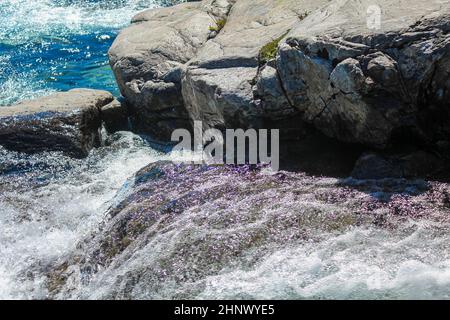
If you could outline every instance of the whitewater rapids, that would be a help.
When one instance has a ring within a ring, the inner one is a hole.
[[[318,178],[286,173],[296,183],[283,189],[276,185],[272,188],[267,187],[243,198],[225,193],[218,199],[202,205],[194,203],[166,224],[161,232],[136,240],[137,244],[114,257],[111,265],[99,269],[87,283],[79,279],[66,284],[67,288],[52,298],[58,299],[133,298],[137,299],[178,297],[208,299],[224,298],[283,299],[315,298],[324,299],[359,299],[450,298],[450,225],[447,208],[435,199],[437,193],[446,194],[448,185],[421,181],[368,182],[345,180],[346,188],[341,190],[336,178]],[[137,170],[156,161],[177,159],[177,155],[157,151],[145,140],[130,133],[118,133],[104,148],[96,150],[85,160],[75,160],[53,153],[26,156],[2,150],[0,172],[0,297],[16,299],[44,299],[49,297],[48,274],[50,269],[65,261],[81,243],[108,224],[107,211],[124,199],[124,193]],[[137,280],[133,275],[144,267],[158,274],[162,261],[173,261],[173,269],[183,256],[187,264],[178,266],[185,280],[166,281],[148,275]],[[203,249],[217,246],[218,252],[228,245],[231,252],[239,246],[238,256],[212,264],[207,272],[202,271],[201,261],[210,259],[207,252],[175,252],[176,248]],[[246,180],[231,180],[222,175],[204,177],[200,174],[193,176],[201,182],[201,192],[212,191],[220,185],[226,190],[228,185],[245,185]],[[246,244],[245,237],[262,229],[270,230],[272,240]],[[130,296],[117,296],[124,282],[128,283],[134,278]],[[369,202],[363,215],[347,208],[360,208]],[[277,204],[272,199],[282,190],[283,198]],[[262,179],[272,179],[273,173],[262,173]],[[203,243],[197,243],[199,232],[204,232]],[[392,200],[382,199],[393,190]],[[173,189],[174,196],[181,191]],[[200,256],[197,260],[189,257]]]

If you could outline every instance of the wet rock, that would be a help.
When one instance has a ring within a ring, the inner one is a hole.
[[[29,101],[25,101],[13,106],[0,108],[0,144],[6,149],[23,152],[32,153],[47,151],[62,151],[74,157],[85,157],[93,147],[99,146],[101,121],[99,110],[113,100],[112,94],[104,91],[85,89],[75,89],[67,92],[56,93],[49,96]]]
[[[113,133],[119,131],[125,131],[129,129],[128,122],[128,111],[126,105],[115,98],[112,102],[106,105],[101,108],[101,118],[104,125],[106,129],[109,133]]]
[[[269,173],[263,166],[207,166],[159,162],[146,166],[123,186],[99,231],[86,237],[72,254],[48,269],[47,284],[50,298],[144,299],[197,297],[215,285],[213,280],[227,270],[253,270],[268,254],[277,253],[298,244],[310,244],[322,241],[325,234],[340,235],[357,226],[381,228],[384,234],[398,228],[401,220],[422,218],[448,221],[448,209],[441,206],[447,198],[448,185],[396,179],[376,180],[335,179],[288,172]],[[210,297],[224,297],[219,293]]]
[[[137,132],[150,134],[167,139],[166,131],[170,131],[172,123],[185,127],[190,125],[184,109],[181,93],[181,70],[184,64],[194,57],[198,49],[207,41],[209,33],[209,26],[214,25],[215,19],[207,12],[213,8],[215,3],[208,1],[210,5],[204,8],[202,2],[193,2],[183,3],[172,7],[148,10],[134,17],[132,25],[121,32],[113,44],[109,52],[110,63],[115,75],[122,94],[126,99],[129,108],[133,130]]]

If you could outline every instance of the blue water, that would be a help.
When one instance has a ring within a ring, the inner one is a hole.
[[[156,0],[0,0],[0,105],[9,105],[24,99],[28,99],[48,94],[55,91],[64,91],[77,87],[103,89],[119,95],[115,81],[108,62],[107,52],[119,31],[129,24],[131,17],[144,9],[168,4],[178,1]]]

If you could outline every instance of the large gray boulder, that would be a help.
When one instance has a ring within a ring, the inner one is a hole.
[[[109,52],[110,62],[122,94],[126,98],[131,118],[131,122],[134,131],[142,133],[149,133],[165,139],[169,138],[172,130],[181,127],[189,126],[188,116],[185,110],[181,92],[181,77],[183,66],[196,55],[199,48],[205,44],[211,33],[210,27],[216,26],[216,21],[226,14],[231,4],[227,1],[210,1],[183,3],[172,7],[148,10],[135,16],[132,21],[132,25],[121,32],[113,44]]]
[[[306,13],[328,2],[325,0],[317,1],[225,0],[203,0],[205,1],[184,3],[172,7],[148,10],[134,17],[131,26],[122,31],[113,44],[109,52],[110,62],[122,93],[129,106],[131,123],[135,132],[152,134],[167,140],[174,129],[182,127],[189,127],[193,120],[204,120],[204,128],[215,126],[232,127],[236,125],[244,127],[260,126],[265,118],[270,117],[272,113],[292,114],[297,112],[293,107],[284,105],[280,106],[280,110],[271,110],[268,116],[264,114],[264,97],[258,96],[256,100],[253,93],[256,89],[263,93],[272,88],[253,88],[258,77],[260,64],[260,51],[266,45],[283,37]],[[267,85],[275,79],[262,82]]]
[[[13,106],[0,108],[0,145],[9,150],[31,153],[46,151],[61,151],[75,157],[85,157],[93,147],[99,146],[101,121],[100,109],[112,101],[113,97],[110,92],[86,89],[75,89],[67,92],[56,93],[49,96],[29,101],[25,101]]]
[[[285,43],[280,46],[277,61],[278,72],[288,98],[303,115],[304,120],[312,124],[327,135],[346,142],[359,143],[382,148],[401,135],[426,142],[430,139],[443,139],[450,132],[448,111],[450,104],[449,64],[450,60],[450,1],[433,0],[429,1],[407,0],[398,1],[378,0],[362,0],[358,1],[333,1],[327,6],[313,13],[301,22],[290,32]],[[422,125],[439,119],[438,126]]]
[[[289,172],[270,174],[260,168],[225,166],[199,166],[158,161],[144,168],[128,181],[107,212],[101,227],[78,243],[75,250],[51,265],[44,265],[47,278],[45,282],[50,299],[183,299],[195,297],[214,299],[241,297],[256,299],[286,297],[285,292],[293,293],[289,280],[278,290],[253,289],[255,278],[264,277],[268,271],[260,272],[261,258],[277,254],[271,266],[277,271],[280,266],[279,251],[283,252],[297,243],[317,243],[326,234],[340,235],[356,225],[369,228],[380,227],[383,232],[393,230],[405,219],[413,221],[422,217],[428,221],[441,222],[448,217],[448,185],[434,182],[427,183],[419,180],[356,181],[352,179],[334,179]],[[230,288],[216,285],[216,279],[227,273],[234,280],[236,265],[251,271],[247,281],[253,285],[243,285],[238,281]],[[339,242],[340,254],[345,255],[350,250],[364,250],[368,243],[363,239],[360,244]],[[344,274],[337,268],[330,268],[326,272],[335,272],[337,279]],[[308,294],[309,290],[297,290],[306,293],[298,298],[318,298]],[[341,282],[344,287],[353,274],[349,273]],[[380,247],[375,244],[367,251],[368,255]],[[360,294],[361,286],[353,286],[354,291]],[[322,284],[323,275],[314,278]],[[373,297],[380,297],[380,291],[376,290]],[[307,279],[313,279],[308,268]],[[298,287],[304,286],[304,281],[299,281]],[[292,255],[297,259],[299,250]],[[366,261],[373,263],[371,255]]]

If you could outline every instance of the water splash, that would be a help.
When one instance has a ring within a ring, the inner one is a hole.
[[[450,295],[450,258],[446,244],[450,240],[449,235],[450,227],[448,223],[438,226],[428,222],[410,222],[402,222],[397,230],[385,230],[371,226],[352,227],[343,234],[329,235],[322,241],[292,245],[285,249],[268,253],[256,264],[250,268],[234,270],[224,270],[221,274],[206,278],[205,290],[197,297],[203,299],[245,297],[255,299],[448,299]]]
[[[129,23],[132,16],[143,9],[155,7],[164,4],[164,1],[150,0],[100,1],[78,0],[39,0],[31,2],[26,0],[3,0],[0,4],[0,38],[2,44],[15,45],[52,40],[66,42],[65,37],[72,35],[84,35],[107,30],[116,30],[125,26]]]
[[[391,180],[387,181],[354,181],[315,177],[294,173],[269,174],[250,167],[196,167],[160,163],[140,171],[106,217],[100,231],[87,239],[70,255],[48,270],[51,298],[90,299],[241,299],[295,299],[310,298],[323,299],[445,298],[450,296],[450,255],[448,249],[450,225],[449,210],[441,199],[436,198],[436,192],[447,192],[448,184],[432,183],[424,189],[422,181]],[[379,189],[386,201],[373,211],[367,211],[364,204],[374,201],[373,191]],[[428,212],[427,216],[411,214],[411,209],[421,207]],[[396,194],[403,194],[406,200],[400,204],[394,199]],[[399,209],[390,211],[395,206]]]
[[[126,180],[142,167],[152,162],[167,158],[168,156],[154,150],[141,138],[130,133],[118,133],[106,148],[94,150],[85,160],[75,160],[58,153],[48,153],[29,155],[6,151],[0,147],[0,209],[0,298],[45,298],[47,293],[43,284],[45,279],[42,267],[48,263],[62,258],[75,248],[76,243],[98,228],[117,191],[122,187]]]
[[[92,151],[88,159],[74,160],[57,153],[25,155],[0,149],[0,298],[48,298],[48,274],[56,271],[51,268],[70,261],[79,244],[87,246],[83,253],[95,251],[97,243],[91,236],[107,237],[115,226],[107,213],[131,196],[137,213],[130,218],[150,218],[155,209],[151,201],[167,198],[158,209],[164,214],[154,228],[145,228],[120,252],[110,252],[112,261],[99,267],[96,274],[90,274],[76,263],[69,267],[69,283],[55,283],[63,287],[58,298],[223,298],[287,299],[292,298],[399,298],[450,298],[450,227],[447,183],[426,185],[422,182],[395,181],[367,182],[308,177],[302,174],[258,175],[244,167],[224,174],[212,168],[191,175],[182,173],[160,183],[153,195],[145,189],[146,180],[142,178],[143,192],[133,194],[134,172],[155,161],[179,159],[179,155],[158,153],[143,139],[130,133],[120,133],[108,139],[106,147]],[[118,31],[138,10],[167,3],[153,0],[94,1],[90,0],[5,0],[0,2],[0,105],[77,86],[96,87],[114,90],[115,85],[107,64],[106,51]],[[116,222],[121,222],[130,217],[129,212],[119,210]]]
[[[300,173],[279,172],[275,174],[251,167],[198,167],[159,163],[155,166],[140,170],[144,166],[160,160],[181,161],[180,154],[156,152],[147,141],[130,133],[119,133],[105,139],[106,146],[92,151],[87,159],[74,160],[57,153],[46,153],[28,156],[0,149],[0,209],[0,298],[62,298],[67,299],[130,298],[141,299],[164,298],[234,299],[239,298],[264,299],[359,299],[450,298],[450,219],[447,195],[450,191],[450,186],[445,183],[388,179],[375,181],[313,177]]]

